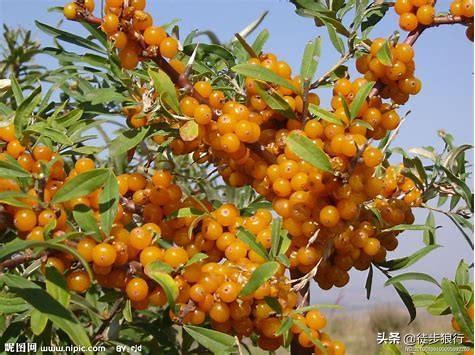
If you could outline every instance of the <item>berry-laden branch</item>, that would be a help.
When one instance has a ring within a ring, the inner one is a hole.
[[[459,16],[446,15],[434,17],[432,24],[428,25],[420,25],[413,31],[409,33],[403,43],[409,44],[410,46],[414,46],[415,43],[424,31],[429,28],[436,27],[443,25],[450,25],[457,24],[468,25],[473,24],[473,18],[468,18]],[[369,96],[370,97],[374,97],[378,95],[385,86],[381,81],[377,81],[374,87]]]

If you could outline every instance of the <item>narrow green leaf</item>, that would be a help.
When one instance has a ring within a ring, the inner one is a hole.
[[[294,119],[296,118],[295,114],[289,105],[285,100],[279,93],[272,89],[266,90],[263,86],[256,82],[256,87],[259,95],[267,104],[269,107],[283,116],[289,119]]]
[[[403,231],[407,230],[418,231],[433,231],[434,227],[427,225],[423,225],[405,224],[401,224],[385,229],[384,228],[383,232],[396,231]]]
[[[399,282],[406,281],[410,281],[417,280],[429,282],[434,284],[440,287],[440,286],[437,280],[436,280],[431,276],[424,273],[413,272],[409,272],[409,273],[402,274],[395,276],[392,277],[385,282],[385,286],[392,285]]]
[[[17,107],[19,107],[23,101],[25,99],[24,98],[21,87],[14,75],[13,76],[13,72],[10,76],[11,84],[12,91],[14,96]]]
[[[48,320],[48,316],[43,313],[35,309],[31,312],[30,319],[30,324],[31,330],[34,335],[38,336],[43,332],[46,327]]]
[[[237,234],[237,238],[244,242],[247,245],[255,252],[260,256],[266,260],[269,260],[269,256],[266,250],[262,244],[256,241],[256,237],[249,231],[245,229],[242,227],[240,227]]]
[[[109,174],[109,170],[103,168],[101,169],[95,169],[82,173],[67,181],[56,193],[52,199],[52,203],[56,203],[68,201],[75,198],[84,196],[89,194],[96,190],[102,186],[106,180]]]
[[[372,289],[373,273],[374,275],[373,269],[373,265],[370,264],[367,277],[365,284],[366,293],[366,297],[369,301],[371,294]]]
[[[56,268],[52,267],[47,267],[45,272],[46,280],[46,289],[49,294],[60,303],[64,306],[67,307],[69,304],[71,296],[67,289],[67,285],[66,281],[64,277]]]
[[[108,146],[110,152],[113,157],[116,157],[121,155],[140,144],[147,136],[150,132],[150,127],[143,127],[139,129],[132,129],[120,132],[120,133]]]
[[[262,51],[266,41],[268,40],[269,36],[269,31],[266,29],[264,29],[258,34],[252,45],[253,50],[259,55]]]
[[[342,120],[332,113],[326,110],[325,110],[314,104],[309,104],[309,105],[308,109],[310,113],[316,117],[316,118],[324,120],[330,123],[342,126],[343,124]]]
[[[375,82],[368,82],[363,85],[358,91],[350,106],[350,120],[352,120],[357,117],[358,114],[363,104],[366,100],[371,91],[375,84]]]
[[[103,189],[99,195],[99,209],[101,221],[101,225],[102,231],[107,237],[109,234],[117,214],[119,201],[119,188],[116,177],[112,171],[110,171],[104,185]]]
[[[279,264],[276,262],[270,261],[272,262],[267,262],[257,267],[252,274],[249,280],[243,288],[240,293],[241,296],[247,296],[251,294],[263,284],[271,278],[279,268]]]
[[[431,228],[426,230],[425,230],[423,234],[423,240],[425,245],[431,245],[435,244],[435,220],[434,215],[432,211],[429,211],[428,215],[424,224]]]
[[[168,273],[163,272],[159,262],[153,262],[146,265],[144,270],[145,274],[149,277],[155,281],[160,284],[165,293],[167,297],[168,302],[172,310],[179,292],[178,286],[172,277]]]
[[[389,67],[393,65],[391,53],[390,48],[389,41],[386,40],[383,45],[378,51],[376,55],[377,59],[384,65]]]
[[[6,204],[12,206],[26,208],[30,208],[31,206],[20,200],[18,199],[22,199],[26,198],[30,199],[34,197],[32,196],[22,192],[14,191],[2,191],[4,192],[0,192],[0,203]]]
[[[465,285],[470,283],[470,272],[468,264],[466,264],[464,260],[461,260],[458,265],[457,268],[455,278],[455,283],[458,285]]]
[[[92,235],[96,241],[101,242],[102,238],[98,225],[97,221],[91,208],[83,204],[79,204],[74,207],[72,214],[74,219],[80,227],[83,232],[88,235]]]
[[[183,267],[184,268],[185,268],[191,265],[201,261],[209,257],[208,256],[208,255],[204,253],[197,253],[192,256]]]
[[[192,141],[198,137],[199,133],[199,126],[195,120],[189,120],[179,128],[179,131],[180,137],[183,141],[187,142]]]
[[[287,138],[286,143],[290,150],[298,156],[303,160],[309,163],[315,167],[323,171],[330,172],[332,169],[329,157],[317,146],[308,138],[302,135],[292,132]]]
[[[159,69],[156,71],[149,69],[148,73],[153,82],[155,90],[160,97],[164,103],[176,113],[180,114],[180,109],[176,89],[174,84],[167,74],[162,70]]]
[[[207,349],[212,352],[216,354],[229,354],[234,352],[235,340],[233,336],[220,332],[202,327],[195,326],[191,325],[185,325],[183,328],[188,334],[200,344]]]
[[[317,37],[316,39],[308,42],[305,48],[303,56],[301,65],[300,76],[303,82],[307,82],[307,83],[311,81],[315,75],[318,66],[318,62],[321,54],[321,37]]]
[[[36,107],[39,103],[41,99],[41,86],[36,87],[25,100],[24,99],[16,111],[15,117],[13,121],[14,126],[17,137],[22,138],[24,129],[28,124],[32,114]]]
[[[429,245],[406,257],[385,261],[379,264],[380,265],[388,268],[388,270],[393,271],[402,269],[414,264],[423,257],[435,249],[439,248],[439,245]]]
[[[436,296],[429,294],[415,294],[417,295],[412,295],[413,301],[416,308],[426,308],[435,301],[436,297]]]
[[[249,64],[238,64],[231,69],[238,74],[255,79],[275,84],[286,88],[296,92],[298,91],[296,87],[292,85],[290,81],[285,79],[281,77],[277,74],[266,68],[260,66]]]

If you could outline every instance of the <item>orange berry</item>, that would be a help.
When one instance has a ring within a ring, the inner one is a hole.
[[[144,32],[144,40],[146,44],[153,46],[159,46],[162,42],[167,36],[166,32],[162,27],[154,26],[149,26]]]
[[[189,257],[187,253],[183,248],[179,247],[171,247],[165,251],[163,261],[174,268],[181,266],[187,262]]]
[[[423,5],[417,9],[417,13],[416,14],[418,22],[424,25],[431,25],[434,20],[435,14],[435,10],[433,6],[429,5]]]
[[[305,316],[305,322],[308,327],[314,330],[319,330],[323,329],[326,325],[327,324],[327,320],[325,316],[320,312],[317,310],[309,310]]]
[[[126,290],[125,290],[128,297],[131,301],[142,301],[147,298],[149,292],[149,288],[147,282],[144,280],[140,278],[136,277],[127,282],[126,286]]]
[[[418,25],[418,19],[416,15],[412,13],[404,13],[400,16],[399,21],[400,28],[407,31],[412,31],[416,29]]]
[[[319,219],[320,223],[329,228],[336,226],[340,220],[340,216],[337,208],[333,206],[329,205],[323,208],[320,212]]]
[[[70,20],[75,20],[77,16],[77,12],[79,9],[76,3],[72,2],[63,7],[63,13],[66,18]]]
[[[97,245],[92,249],[92,259],[95,264],[100,267],[106,267],[110,266],[115,262],[117,255],[116,249],[111,245],[107,243],[101,243]]]
[[[160,47],[160,52],[164,57],[168,58],[172,58],[177,54],[178,50],[178,42],[175,38],[171,37],[167,37],[161,42]]]
[[[67,276],[67,288],[76,292],[81,293],[85,292],[90,286],[90,279],[88,274],[84,271],[73,271],[72,273]]]
[[[14,221],[13,221],[16,228],[17,229],[22,232],[30,231],[35,227],[37,223],[37,219],[36,215],[32,210],[26,209],[20,209],[15,213],[14,217]]]

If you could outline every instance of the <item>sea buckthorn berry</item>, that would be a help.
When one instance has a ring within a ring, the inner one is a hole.
[[[16,140],[11,140],[7,145],[7,151],[12,157],[16,159],[25,151],[25,147],[21,145],[21,144],[18,140],[14,139]]]
[[[399,60],[405,63],[409,63],[414,57],[414,50],[411,45],[404,43],[398,43],[394,48],[393,52],[396,60]]]
[[[165,189],[169,187],[172,182],[172,177],[171,173],[167,170],[157,170],[152,177],[152,182],[154,186],[158,188]]]
[[[117,8],[122,6],[124,0],[106,0],[106,6],[109,7]]]
[[[33,157],[37,160],[50,161],[52,157],[53,153],[51,149],[47,146],[37,145],[33,150]]]
[[[348,79],[344,78],[337,80],[334,87],[334,92],[336,95],[340,94],[344,96],[348,95],[351,91],[351,83]]]
[[[113,41],[114,45],[114,47],[120,50],[124,49],[126,47],[128,40],[127,36],[124,32],[120,31],[118,32],[117,32],[111,37]]]
[[[85,0],[84,3],[85,8],[90,12],[93,12],[95,8],[95,5],[94,0]]]
[[[92,259],[95,264],[100,267],[107,267],[111,266],[115,262],[117,255],[116,249],[110,244],[106,243],[101,243],[97,245],[92,249]]]
[[[462,9],[462,15],[466,17],[471,18],[474,16],[474,5],[473,0],[463,0],[461,1]]]
[[[66,18],[70,20],[72,20],[76,19],[77,15],[77,12],[79,8],[77,4],[73,2],[70,3],[63,7],[63,13]]]
[[[164,57],[168,58],[172,58],[177,54],[178,50],[178,42],[175,38],[171,37],[168,37],[162,41],[160,45],[160,52]]]
[[[320,223],[326,227],[333,227],[337,225],[340,220],[340,216],[337,208],[333,206],[329,205],[327,206],[326,206],[320,211],[319,218]]]
[[[141,10],[136,10],[133,14],[132,24],[134,29],[139,31],[143,31],[145,30],[153,24],[153,20],[151,16],[147,13]]]
[[[364,252],[368,255],[371,256],[375,256],[378,252],[380,248],[380,242],[378,239],[374,238],[368,238],[365,243],[363,247]]]
[[[90,280],[89,275],[84,271],[73,271],[72,273],[67,276],[67,288],[76,292],[81,293],[85,292],[90,286],[91,281]]]
[[[84,238],[79,241],[76,247],[76,248],[78,252],[87,262],[91,262],[93,260],[92,253],[93,249],[97,244],[93,239],[89,238]]]
[[[131,230],[129,237],[129,244],[136,249],[141,250],[145,248],[151,244],[152,240],[153,237],[151,233],[143,228],[138,227]]]
[[[119,57],[122,68],[130,70],[134,69],[137,65],[139,61],[139,57],[137,52],[135,48],[127,46],[126,47],[122,49],[119,53]]]
[[[256,123],[245,120],[242,120],[236,123],[235,132],[238,138],[242,141],[248,143],[252,143],[256,142],[259,138],[260,134],[260,128],[258,124]]]
[[[170,66],[177,72],[180,74],[184,73],[184,72],[186,68],[185,64],[181,61],[177,59],[173,59],[169,61]]]
[[[231,281],[227,281],[220,285],[216,291],[216,293],[220,298],[223,301],[227,303],[231,303],[231,302],[235,301],[238,296],[240,291],[240,286],[236,283]]]
[[[37,222],[37,218],[35,212],[31,210],[27,209],[20,209],[15,213],[14,218],[14,224],[17,230],[22,231],[20,232],[30,231],[36,226]]]
[[[75,167],[75,169],[79,174],[85,172],[92,170],[96,167],[95,163],[92,159],[88,158],[81,158],[76,162]]]
[[[169,265],[174,268],[176,268],[183,265],[184,264],[188,261],[188,255],[186,251],[182,248],[180,247],[171,247],[165,251],[164,258],[163,256],[163,261]]]
[[[416,7],[420,7],[426,5],[430,3],[430,0],[410,0],[412,5]]]
[[[322,256],[322,254],[320,250],[314,247],[311,246],[307,247],[300,247],[297,253],[297,259],[299,263],[299,264],[307,266],[314,266]]]
[[[57,269],[60,273],[64,273],[64,272],[66,268],[65,263],[60,258],[54,257],[48,257],[48,258],[44,264],[42,266],[42,272],[45,273],[47,267],[53,267]]]
[[[309,310],[305,316],[305,322],[307,326],[311,329],[315,330],[319,330],[323,329],[326,325],[327,324],[327,320],[325,316],[320,312],[317,310]]]
[[[38,216],[38,225],[43,226],[49,225],[47,224],[54,221],[56,221],[56,214],[51,210],[43,210]]]
[[[138,278],[133,278],[129,281],[127,282],[125,291],[128,297],[131,301],[142,301],[147,298],[149,292],[149,288],[147,282],[141,278],[136,277]]]
[[[404,13],[400,16],[399,21],[400,28],[407,31],[412,31],[416,29],[418,25],[418,20],[416,15],[412,13]]]
[[[395,4],[394,5],[395,12],[399,15],[403,15],[402,14],[411,12],[413,6],[411,2],[411,0],[396,0]]]
[[[209,102],[212,107],[216,109],[222,109],[226,100],[226,98],[223,92],[218,90],[213,90],[209,97]]]
[[[102,28],[107,34],[112,35],[116,33],[118,31],[119,27],[119,20],[118,16],[112,13],[109,13],[104,16],[102,24]]]
[[[216,322],[221,323],[223,323],[230,319],[230,311],[228,306],[226,303],[216,302],[218,303],[214,303],[209,312],[209,314],[210,318]]]
[[[376,38],[372,43],[370,49],[370,51],[371,55],[376,56],[380,50],[386,42],[386,39],[382,38]]]
[[[235,224],[239,216],[239,212],[237,208],[232,204],[227,203],[220,206],[216,211],[216,218],[217,222],[226,227],[231,226]]]
[[[366,166],[371,167],[375,167],[381,163],[384,157],[382,152],[377,148],[373,147],[367,147],[363,153],[363,160]]]
[[[159,46],[163,40],[168,37],[167,36],[166,32],[162,27],[154,26],[149,26],[144,32],[144,40],[146,44],[153,46]]]
[[[138,173],[134,173],[129,175],[128,174],[127,181],[128,189],[134,192],[139,190],[143,190],[145,187],[147,182],[144,176]]]
[[[237,135],[233,133],[227,133],[220,137],[220,143],[222,147],[223,150],[228,153],[233,153],[237,152],[240,148],[241,144],[239,139]]]
[[[431,5],[424,5],[420,7],[419,7],[416,14],[418,22],[424,25],[430,25],[434,21],[435,11],[434,7]]]
[[[204,98],[209,98],[211,94],[213,91],[211,83],[207,81],[199,81],[194,84],[194,89],[198,94]]]

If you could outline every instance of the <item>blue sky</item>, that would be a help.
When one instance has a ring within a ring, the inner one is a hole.
[[[401,109],[400,113],[412,111],[394,145],[408,148],[429,145],[442,147],[436,135],[438,129],[444,129],[455,136],[457,143],[473,143],[474,94],[473,89],[473,43],[466,40],[463,26],[442,26],[425,31],[415,46],[416,74],[422,81],[422,91]],[[302,53],[306,42],[319,35],[323,36],[323,49],[318,71],[320,75],[330,68],[338,56],[322,28],[316,28],[311,20],[297,16],[293,11],[294,7],[288,1],[278,0],[156,0],[150,2],[147,9],[152,12],[156,25],[179,19],[181,39],[194,29],[211,29],[224,41],[231,39],[233,35],[255,19],[266,9],[270,12],[261,27],[269,30],[270,38],[265,47],[265,51],[269,51],[286,61],[298,72]],[[438,243],[446,247],[437,249],[429,256],[410,269],[429,273],[437,278],[452,276],[460,258],[472,259],[473,255],[457,231],[442,217],[436,222],[444,227],[438,231]],[[0,0],[0,23],[12,26],[20,25],[34,31],[34,37],[44,44],[51,44],[50,38],[34,28],[34,19],[53,25],[61,21],[61,14],[46,11],[50,7],[64,5],[65,1],[33,0]],[[341,303],[350,306],[372,305],[376,302],[398,301],[393,291],[383,287],[384,277],[375,272],[373,298],[368,304],[365,299],[364,285],[366,273],[352,271],[350,284],[343,289],[326,292],[315,290],[313,303],[333,302],[336,297],[341,297]],[[399,257],[413,252],[423,246],[420,233],[402,233],[399,238],[400,246],[390,257]],[[389,36],[397,27],[397,17],[391,12],[373,32],[372,37]],[[409,288],[418,292],[436,292],[434,288],[421,284],[408,284]],[[447,11],[450,1],[442,0],[437,3],[438,12]],[[64,23],[62,27],[78,33],[81,27],[74,23]],[[329,107],[329,91],[320,93],[323,106]],[[44,56],[37,59],[42,64],[55,66],[54,61]],[[423,223],[426,213],[417,213],[419,223]]]

